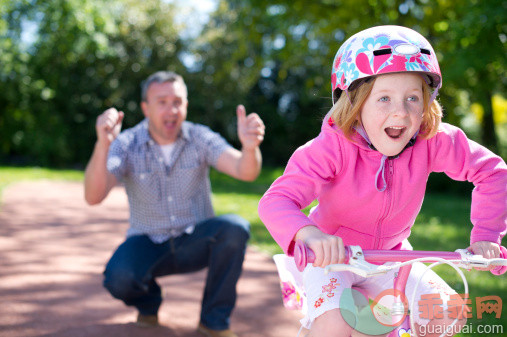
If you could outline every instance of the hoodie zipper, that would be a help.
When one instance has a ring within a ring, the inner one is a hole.
[[[374,249],[382,249],[379,247],[380,239],[381,232],[384,220],[386,219],[390,212],[392,204],[392,186],[394,171],[393,159],[389,158],[387,161],[388,169],[388,175],[386,179],[387,188],[385,189],[384,194],[383,212],[381,216],[377,222],[375,236]]]

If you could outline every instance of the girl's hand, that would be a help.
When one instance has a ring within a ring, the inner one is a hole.
[[[343,241],[340,237],[324,233],[315,226],[307,226],[300,229],[295,235],[294,240],[301,240],[315,253],[315,260],[313,264],[314,267],[324,267],[331,264],[342,263],[345,261],[346,255],[345,249]]]
[[[483,257],[488,259],[501,257],[501,254],[499,245],[495,243],[487,241],[479,241],[472,244],[468,249],[474,254],[478,255],[482,255]],[[484,271],[493,269],[493,265],[488,268],[475,268],[478,270],[482,270]]]

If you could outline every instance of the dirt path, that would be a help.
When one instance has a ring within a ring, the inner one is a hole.
[[[0,211],[0,337],[25,336],[135,336],[198,337],[195,328],[198,322],[201,296],[204,284],[205,272],[167,277],[160,280],[164,293],[164,300],[160,313],[160,319],[163,326],[158,328],[139,328],[132,323],[136,316],[135,310],[112,298],[101,285],[103,268],[113,251],[123,240],[127,228],[128,206],[123,188],[116,188],[102,205],[91,207],[86,205],[83,199],[82,183],[39,181],[14,184],[4,190]],[[238,303],[231,320],[233,329],[242,337],[296,337],[299,326],[300,313],[283,309],[275,265],[267,255],[249,247],[242,277],[238,285]]]

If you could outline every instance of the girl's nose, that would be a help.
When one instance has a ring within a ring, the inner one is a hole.
[[[409,102],[403,101],[399,102],[396,102],[393,106],[392,114],[403,117],[409,114],[411,108],[408,103]]]

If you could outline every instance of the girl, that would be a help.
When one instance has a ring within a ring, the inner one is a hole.
[[[322,267],[344,261],[345,254],[344,245],[358,245],[365,249],[407,250],[412,248],[407,240],[423,201],[427,179],[431,172],[443,172],[453,179],[471,181],[475,186],[472,196],[471,220],[473,224],[470,250],[487,258],[500,257],[499,243],[506,232],[507,178],[507,166],[503,160],[485,148],[468,139],[460,128],[441,122],[442,108],[435,99],[442,82],[441,74],[434,50],[425,38],[411,29],[397,26],[379,26],[362,31],[348,39],[337,52],[332,69],[332,85],[333,107],[325,117],[320,134],[297,150],[290,159],[283,175],[274,182],[259,202],[259,215],[271,234],[287,255],[292,255],[295,240],[300,239],[314,251],[316,257],[313,265],[306,268],[302,276],[309,306],[302,325],[311,330],[309,336],[337,336],[362,335],[345,322],[340,308],[342,292],[354,286],[362,289],[373,299],[384,290],[392,287],[393,274],[365,279],[346,272],[324,274]],[[453,320],[445,315],[446,301],[454,292],[436,274],[427,273],[416,299],[423,294],[441,294],[444,318],[417,317],[416,328],[430,324],[450,325]],[[422,271],[421,266],[413,266],[406,293],[411,295],[411,290]],[[319,202],[307,217],[300,211],[315,199]]]

